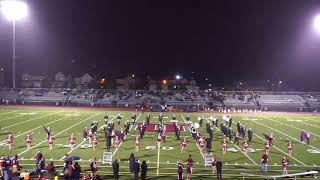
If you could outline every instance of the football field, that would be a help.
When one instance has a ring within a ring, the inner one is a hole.
[[[132,112],[126,111],[109,111],[101,109],[51,108],[2,108],[0,110],[0,153],[11,157],[17,154],[23,167],[30,170],[36,166],[34,158],[38,150],[42,152],[46,160],[46,165],[52,160],[56,166],[63,165],[63,157],[65,153],[82,158],[79,161],[83,170],[89,170],[90,162],[95,156],[99,162],[98,174],[110,176],[113,172],[110,165],[101,163],[105,149],[105,142],[103,128],[106,113],[110,119],[114,119],[116,131],[120,131],[126,121],[131,119]],[[222,114],[216,114],[219,120],[218,127],[214,129],[212,147],[215,155],[223,162],[223,174],[226,178],[233,179],[239,178],[240,173],[258,174],[263,175],[259,170],[265,141],[266,141],[264,134],[274,133],[274,142],[269,155],[269,165],[267,175],[282,175],[281,159],[285,156],[289,159],[289,173],[304,172],[308,170],[317,170],[320,166],[320,116],[282,113],[258,113],[236,114],[231,113],[233,121],[232,128],[235,133],[238,120],[248,128],[252,128],[254,132],[253,141],[249,146],[249,151],[246,155],[242,149],[243,138],[239,146],[229,142],[227,155],[222,155],[221,141],[225,138],[220,131],[220,125],[222,121]],[[181,139],[186,136],[189,142],[186,152],[180,153],[180,146],[181,140],[176,139],[174,132],[167,132],[167,141],[158,145],[156,138],[156,126],[150,126],[141,142],[140,152],[135,152],[134,138],[137,133],[137,125],[132,125],[128,135],[116,150],[113,144],[111,149],[114,159],[120,160],[120,174],[124,176],[120,179],[131,179],[128,166],[128,157],[132,152],[140,161],[145,160],[149,168],[148,175],[154,179],[176,179],[177,165],[178,160],[185,162],[190,153],[194,161],[192,179],[211,179],[216,176],[212,173],[211,167],[204,167],[204,152],[200,152],[197,143],[193,140],[190,130],[185,124],[186,115],[190,115],[192,123],[198,122],[198,116],[204,119],[204,125],[198,129],[203,137],[207,137],[205,124],[214,113],[172,113],[163,113],[163,122],[169,127],[172,123],[172,116],[176,115],[178,121],[181,126]],[[93,121],[98,121],[98,137],[99,141],[96,151],[89,147],[88,142],[83,140],[82,132],[85,127],[89,127]],[[53,150],[49,150],[45,132],[43,126],[50,127],[55,140]],[[300,131],[311,133],[310,145],[300,142]],[[72,132],[76,138],[76,146],[72,151],[68,146],[68,141]],[[10,132],[14,138],[13,149],[9,152],[6,140]],[[147,113],[136,112],[137,116],[137,124],[141,123],[146,120]],[[31,149],[27,149],[25,140],[28,133],[33,137]],[[151,117],[151,124],[157,124],[159,113],[152,112]],[[287,145],[290,140],[293,145],[292,157],[288,155]],[[117,125],[116,118],[118,114],[122,116],[121,125]]]

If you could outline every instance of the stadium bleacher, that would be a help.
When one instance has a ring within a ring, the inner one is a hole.
[[[138,90],[134,91],[114,90],[98,90],[92,89],[86,90],[72,89],[21,89],[17,90],[5,89],[0,89],[0,97],[2,104],[37,104],[67,106],[86,106],[109,107],[128,107],[133,108],[142,105],[146,107],[155,107],[160,108],[166,105],[172,106],[175,108],[188,109],[191,107],[195,107],[199,110],[220,108],[221,107],[228,108],[273,111],[305,111],[310,112],[319,111],[320,107],[320,93],[284,92],[240,92],[222,91],[218,92],[214,91],[201,91],[196,93],[188,91],[171,91],[167,92],[157,91]]]

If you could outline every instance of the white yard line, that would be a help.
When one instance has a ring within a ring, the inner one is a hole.
[[[231,141],[231,145],[232,144],[241,152],[252,162],[256,165],[258,165],[253,159],[240,148],[235,144]],[[201,116],[204,117],[207,121],[208,122],[209,121],[208,118],[203,115]],[[219,132],[221,132],[220,129],[214,126]]]
[[[161,144],[162,143],[158,142],[158,148],[157,161],[157,175],[159,175],[160,167],[160,163],[159,165],[160,159],[160,148]]]
[[[89,119],[90,119],[102,113],[103,112],[98,112],[100,113],[97,113],[77,123],[67,128],[53,136],[55,137],[63,133],[76,126],[88,120]],[[35,149],[33,148],[37,147],[42,144],[48,141],[46,140],[45,140],[41,142],[31,147],[31,148],[24,151],[18,154],[20,156],[25,153],[32,149]]]
[[[56,114],[61,113],[59,112],[63,112],[63,110],[61,111],[55,112],[53,113],[38,117],[29,119],[24,121],[22,121],[18,123],[13,124],[8,126],[3,127],[2,129],[6,129],[17,125],[32,121],[38,119],[39,119],[50,116]]]
[[[74,149],[70,150],[67,154],[69,154],[80,147],[82,145],[87,141],[85,140],[82,141],[82,142],[77,145]],[[97,132],[104,128],[104,124],[102,125],[101,125],[97,131]],[[109,120],[114,120],[120,113],[119,113],[111,119]],[[64,156],[59,159],[62,160],[63,160],[65,156]]]
[[[320,128],[320,126],[315,125],[311,124],[301,121],[296,121],[299,123],[300,123],[310,126],[317,128]]]
[[[119,148],[116,148],[112,155],[113,158],[114,156],[119,149],[123,142],[124,141],[121,141],[118,147]],[[129,134],[129,133],[134,125],[135,126],[136,126],[136,122],[135,124],[130,126],[128,134]],[[143,113],[140,113],[137,118],[136,121],[137,122],[142,114]],[[124,136],[124,138],[125,140],[127,136]]]
[[[303,131],[309,132],[309,133],[314,135],[315,136],[320,137],[320,135],[318,135],[309,131],[307,131],[307,130],[292,126],[293,125],[289,125],[285,123],[283,123],[279,121],[272,119],[273,118],[263,117],[266,119],[279,123],[282,125],[284,125],[298,130]]]
[[[24,134],[26,134],[35,130],[39,128],[43,128],[41,127],[46,126],[53,123],[63,120],[70,117],[67,116],[66,117],[60,118],[50,122],[37,127],[22,133],[18,134],[19,135],[14,135],[15,138],[22,136]],[[0,142],[0,144],[6,142],[6,140],[4,140]]]
[[[20,114],[20,115],[8,117],[8,118],[1,119],[0,122],[2,121],[11,119],[23,116],[26,116],[28,114]]]
[[[300,143],[301,143],[299,139],[293,137],[278,130],[264,124],[257,121],[252,121],[251,119],[251,121],[266,127],[273,130],[278,132],[296,141]],[[317,150],[320,151],[320,149],[317,148],[311,145],[307,145],[310,146],[312,148]]]
[[[308,117],[302,117],[304,118],[312,121],[319,122],[320,122],[320,120],[315,119]]]
[[[202,151],[201,150],[201,149],[196,141],[195,143],[199,151],[203,158],[204,160],[204,155]],[[182,119],[184,120],[185,124],[187,124],[187,123],[183,115],[181,114]],[[191,134],[191,130],[189,126],[188,125],[188,129]]]
[[[17,110],[12,110],[14,111],[4,112],[6,113],[1,113],[0,115],[3,115],[13,113],[19,111]]]

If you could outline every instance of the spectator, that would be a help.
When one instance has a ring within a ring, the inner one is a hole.
[[[53,162],[50,162],[47,167],[47,171],[50,176],[53,177],[55,174],[55,170],[56,172]]]
[[[186,171],[187,169],[187,176],[186,180],[190,180],[191,174],[192,174],[191,167],[191,163],[187,162]]]
[[[131,173],[133,173],[135,161],[135,158],[133,153],[131,153],[129,159],[129,168]]]
[[[22,169],[21,168],[21,167],[18,160],[18,155],[15,155],[12,159],[12,171],[14,174],[18,172],[18,170]]]
[[[182,180],[183,178],[183,169],[184,167],[180,159],[178,162],[178,172],[177,170],[178,174],[178,180]]]
[[[39,161],[41,160],[43,155],[42,154],[40,151],[38,151],[35,157],[36,161],[36,167],[38,168]]]
[[[63,175],[64,174],[66,169],[67,169],[67,167],[70,162],[68,154],[65,154],[64,161],[63,171],[62,171],[61,175]],[[72,163],[72,162],[71,161],[71,163]]]
[[[117,159],[112,163],[112,164],[114,179],[115,180],[119,180],[119,163]]]
[[[78,162],[75,162],[74,169],[74,180],[80,180],[81,167]]]
[[[68,180],[73,180],[74,178],[74,171],[75,169],[73,165],[72,166],[72,162],[69,162],[67,166],[68,171],[67,176]]]
[[[91,180],[91,178],[90,173],[86,172],[83,176],[83,180]]]
[[[217,176],[217,180],[222,180],[222,162],[217,158],[216,166]]]
[[[190,164],[191,175],[192,173],[193,162],[194,162],[190,153],[189,156],[187,160],[188,161],[186,162]]]
[[[36,177],[36,180],[46,180],[48,179],[44,178],[42,174],[39,174],[37,179]]]
[[[41,160],[38,162],[37,172],[40,172],[45,169],[45,158],[42,156]]]
[[[148,165],[147,165],[145,160],[143,160],[141,166],[141,180],[145,180],[147,176]]]
[[[140,165],[137,159],[136,160],[134,166],[134,171],[133,169],[134,173],[134,180],[138,180],[138,178],[140,170]]]
[[[94,158],[92,163],[90,164],[91,172],[91,176],[92,180],[95,180],[96,178],[97,165],[96,158]]]

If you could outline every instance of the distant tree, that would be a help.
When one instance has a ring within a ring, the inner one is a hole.
[[[74,79],[72,77],[68,82],[68,88],[72,89],[76,88],[76,84]]]

